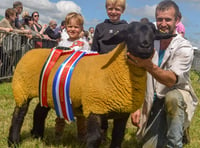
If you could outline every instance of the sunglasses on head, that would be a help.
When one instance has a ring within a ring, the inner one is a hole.
[[[34,17],[39,17],[39,15],[34,15]]]

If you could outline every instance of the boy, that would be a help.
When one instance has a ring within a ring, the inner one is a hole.
[[[120,18],[125,9],[126,1],[127,0],[106,0],[106,5],[105,5],[108,17],[109,17],[109,19],[105,19],[105,21],[101,23],[96,26],[91,50],[94,51],[96,51],[101,54],[107,53],[116,47],[116,45],[115,44],[111,45],[106,45],[102,43],[102,40],[105,40],[112,36],[117,32],[121,30],[125,27],[127,26],[127,22],[124,20],[120,20]]]
[[[103,44],[103,42],[102,41],[107,39],[111,37],[117,32],[121,30],[126,27],[128,23],[124,20],[120,20],[121,16],[125,10],[126,4],[126,0],[106,0],[106,6],[105,4],[107,14],[109,18],[110,19],[105,19],[105,21],[101,23],[96,26],[92,44],[91,49],[92,51],[96,51],[100,54],[104,54],[109,52],[114,49],[117,45],[115,44],[107,45]],[[107,130],[108,126],[108,122],[106,117],[102,117],[101,126],[103,134],[103,140],[106,140]]]

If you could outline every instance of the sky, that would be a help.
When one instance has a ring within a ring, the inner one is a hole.
[[[47,24],[51,19],[56,20],[59,25],[68,13],[73,11],[81,13],[84,17],[85,21],[84,26],[85,31],[90,27],[95,27],[99,23],[103,21],[108,18],[106,13],[105,6],[105,0],[20,0],[23,4],[25,10],[29,11],[30,15],[34,11],[38,11],[40,15],[39,23],[43,24]],[[182,14],[182,21],[185,27],[186,31],[185,37],[191,42],[193,46],[200,47],[200,0],[175,0],[179,7]],[[159,0],[126,0],[126,10],[122,15],[121,19],[125,19],[128,22],[135,21],[139,21],[141,18],[146,17],[153,22],[155,21],[155,9],[156,5],[161,1]],[[6,8],[11,8],[13,3],[13,2],[17,0],[1,0],[0,9],[0,15],[4,16]]]

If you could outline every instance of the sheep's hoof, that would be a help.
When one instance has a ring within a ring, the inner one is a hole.
[[[8,141],[8,147],[11,148],[18,148],[19,146],[19,142],[13,142],[12,140],[12,143],[9,139]]]
[[[39,139],[39,138],[43,139],[43,134],[40,133],[32,129],[31,132],[31,136],[34,138]]]
[[[105,144],[108,140],[107,133],[107,129],[101,129],[101,135],[102,141],[101,139],[101,144]]]

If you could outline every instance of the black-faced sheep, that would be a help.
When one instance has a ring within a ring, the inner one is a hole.
[[[70,84],[70,94],[74,115],[81,110],[82,110],[81,116],[87,117],[87,143],[87,147],[93,147],[95,148],[99,146],[101,138],[100,123],[100,116],[105,115],[110,118],[114,118],[114,126],[111,147],[121,147],[125,128],[129,113],[133,112],[141,107],[145,93],[146,85],[146,71],[142,68],[136,67],[128,63],[126,53],[127,51],[136,56],[143,58],[148,58],[153,54],[154,50],[153,44],[155,39],[167,38],[172,37],[172,35],[160,34],[156,31],[154,25],[150,23],[146,24],[137,22],[129,23],[128,28],[126,28],[104,43],[109,43],[114,42],[119,43],[125,41],[125,43],[121,43],[112,51],[107,54],[85,57],[80,60],[74,70],[73,73]],[[20,132],[22,125],[25,116],[31,99],[38,96],[38,90],[40,73],[47,58],[50,53],[50,49],[33,49],[24,55],[23,57],[17,65],[12,82],[13,94],[16,102],[16,106],[14,111],[11,125],[8,140],[9,145],[19,143]],[[48,82],[47,91],[47,99],[49,107],[54,108],[52,97],[52,83],[54,75],[58,66],[65,60],[68,55],[61,56],[51,71]],[[44,123],[42,120],[36,122],[42,122],[40,128],[44,128]],[[44,116],[40,116],[40,118],[45,119],[45,114]],[[77,119],[80,115],[78,113]]]

